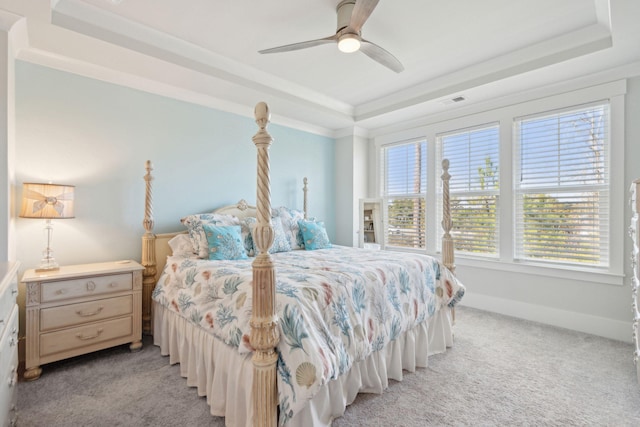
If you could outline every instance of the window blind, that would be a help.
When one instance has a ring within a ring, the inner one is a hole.
[[[386,211],[385,215],[386,221],[385,225],[386,245],[391,246],[422,249],[426,247],[426,217],[425,200],[427,185],[426,171],[427,161],[427,151],[426,140],[384,147],[382,159],[384,172],[382,185]]]
[[[608,155],[609,125],[608,103],[573,108],[550,114],[521,118],[514,121],[517,147],[515,214],[515,259],[584,265],[609,266],[609,186]]]
[[[438,136],[438,142],[442,157],[450,160],[450,198],[453,227],[451,231],[456,251],[483,256],[498,256],[498,228],[499,164],[499,124],[490,124],[469,129],[452,131]]]

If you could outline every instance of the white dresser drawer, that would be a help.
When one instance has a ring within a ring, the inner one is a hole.
[[[79,325],[125,315],[133,313],[133,295],[125,295],[118,297],[101,299],[82,303],[70,304],[61,306],[42,309],[40,315],[40,330],[44,332],[65,327]]]
[[[40,337],[40,357],[42,357],[115,339],[117,338],[131,336],[133,332],[132,316],[111,320],[49,333],[42,334]]]
[[[17,280],[15,277],[4,281],[0,285],[0,336],[9,323],[9,318],[12,312],[12,308],[16,301],[16,296],[18,291]]]
[[[15,411],[14,407],[16,400],[18,357],[17,351],[18,311],[18,307],[16,304],[10,313],[10,315],[5,332],[0,338],[0,421],[9,423],[15,417]]]
[[[43,303],[73,298],[86,297],[103,294],[123,291],[132,290],[132,275],[128,273],[114,275],[91,277],[43,283],[41,300]]]

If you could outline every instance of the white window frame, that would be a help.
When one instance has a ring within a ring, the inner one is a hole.
[[[486,190],[482,191],[476,190],[471,190],[457,191],[450,183],[450,194],[452,198],[457,194],[467,196],[496,195],[496,228],[494,231],[496,235],[496,253],[475,253],[458,251],[457,253],[465,256],[486,259],[498,259],[500,255],[500,189],[496,190]],[[444,157],[444,148],[442,139],[452,135],[459,134],[496,127],[498,131],[497,140],[498,138],[498,157],[496,160],[498,163],[498,183],[500,183],[500,124],[494,120],[493,122],[485,123],[471,127],[455,129],[445,132],[436,134],[436,149],[438,156],[436,166],[440,166]],[[438,203],[437,219],[437,223],[440,224],[442,220],[442,212],[441,199],[442,197],[441,186],[437,186],[438,192],[437,205]],[[440,234],[437,241],[438,248],[442,245]],[[449,173],[454,175],[455,171],[450,166]],[[454,234],[452,229],[452,235]]]
[[[607,227],[611,206],[609,199],[610,186],[605,183],[605,185],[593,184],[575,184],[570,186],[552,187],[545,183],[541,184],[530,184],[519,187],[517,174],[521,173],[523,167],[519,163],[520,155],[522,151],[521,128],[520,124],[529,120],[537,120],[549,117],[560,116],[567,113],[576,113],[581,110],[592,109],[599,107],[604,107],[605,125],[604,148],[605,156],[604,173],[607,183],[610,177],[611,169],[609,159],[610,147],[609,129],[610,117],[608,100],[603,100],[583,105],[578,105],[534,115],[514,118],[514,146],[516,154],[514,158],[514,191],[515,201],[513,209],[515,213],[515,222],[518,223],[517,215],[520,210],[521,198],[528,194],[570,194],[574,192],[596,191],[605,194],[606,206],[599,206],[599,210],[607,219],[605,225],[600,221],[599,234],[606,237],[607,241],[603,249],[601,245],[599,252],[607,269],[609,264],[609,248],[608,229],[602,227]],[[517,261],[526,263],[535,262],[532,258],[527,258],[523,246],[518,245],[518,241],[514,242],[515,250],[514,257]],[[568,264],[574,266],[585,266],[591,268],[602,268],[597,265],[591,266],[587,263],[581,263],[573,261],[547,260],[541,260],[537,262],[548,264]],[[514,238],[519,235],[514,229]],[[561,173],[554,178],[561,178]],[[560,145],[553,147],[559,149]],[[547,250],[552,248],[544,246]]]
[[[386,157],[381,153],[378,165],[381,172],[379,181],[380,187],[379,196],[382,201],[383,216],[384,220],[382,233],[384,246],[390,249],[396,250],[417,251],[421,251],[427,248],[428,243],[426,227],[429,222],[428,210],[426,209],[428,194],[431,192],[430,187],[430,177],[426,176],[426,187],[424,191],[420,193],[392,194],[387,194],[386,189],[385,180],[387,176],[387,170]],[[389,217],[388,204],[390,198],[401,199],[417,199],[422,198],[425,205],[425,232],[423,236],[425,244],[425,248],[416,248],[397,246],[390,244],[388,231],[389,225]],[[429,154],[428,142],[423,138],[412,138],[412,139],[384,145],[378,152],[383,153],[386,149],[390,149],[395,147],[426,143],[425,144],[427,152],[425,154],[427,165],[425,166],[428,172]]]
[[[620,80],[575,90],[573,86],[563,92],[555,88],[555,94],[545,91],[519,95],[506,106],[494,104],[495,108],[482,110],[478,107],[466,111],[458,117],[451,113],[430,117],[420,123],[414,121],[412,127],[404,129],[396,125],[386,133],[384,129],[380,129],[373,139],[376,165],[380,164],[379,154],[381,146],[410,139],[422,138],[428,141],[428,165],[427,169],[429,190],[440,188],[441,166],[435,164],[437,157],[435,140],[438,134],[493,122],[499,122],[501,147],[500,152],[500,172],[499,239],[500,257],[496,260],[456,254],[456,265],[559,278],[563,278],[605,284],[624,285],[624,252],[625,232],[624,219],[625,193],[623,168],[611,168],[609,187],[609,202],[612,207],[609,218],[609,268],[549,265],[532,262],[514,261],[514,243],[512,238],[514,230],[514,160],[514,118],[561,109],[608,99],[610,116],[609,129],[610,134],[609,165],[624,165],[624,127],[626,80]],[[427,221],[427,253],[437,255],[440,250],[438,244],[443,229],[432,220]],[[435,219],[436,210],[441,211],[439,191],[428,191],[427,204],[427,218]],[[374,194],[381,194],[379,169],[377,165],[374,171],[376,188]]]

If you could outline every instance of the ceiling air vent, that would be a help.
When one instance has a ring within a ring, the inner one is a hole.
[[[463,96],[461,95],[459,96],[458,96],[451,98],[444,99],[440,101],[443,104],[447,105],[464,101],[467,99]]]

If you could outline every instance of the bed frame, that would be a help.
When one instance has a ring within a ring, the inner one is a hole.
[[[250,344],[255,350],[252,357],[253,369],[252,402],[255,416],[253,422],[253,426],[276,426],[278,410],[276,372],[277,354],[275,350],[279,340],[278,321],[275,309],[275,269],[268,250],[273,243],[274,233],[270,222],[271,214],[270,174],[269,149],[273,140],[266,128],[270,118],[269,108],[265,102],[256,104],[254,114],[259,129],[252,139],[257,148],[257,200],[255,208],[242,200],[236,205],[219,209],[215,213],[227,213],[242,217],[248,216],[246,211],[255,212],[257,220],[254,242],[257,249],[256,257],[252,264],[253,270],[253,307],[251,324]],[[142,238],[142,257],[141,262],[145,269],[143,273],[143,333],[152,334],[152,291],[164,266],[166,258],[170,253],[168,241],[180,232],[154,235],[152,187],[153,177],[151,173],[153,169],[151,162],[147,161],[144,179],[146,184],[145,201],[145,215],[143,221],[145,232]],[[442,225],[444,232],[442,239],[442,262],[450,271],[455,272],[453,241],[450,234],[452,226],[449,198],[449,161],[445,159],[442,163],[443,218]],[[307,179],[304,177],[304,214],[307,219]]]

